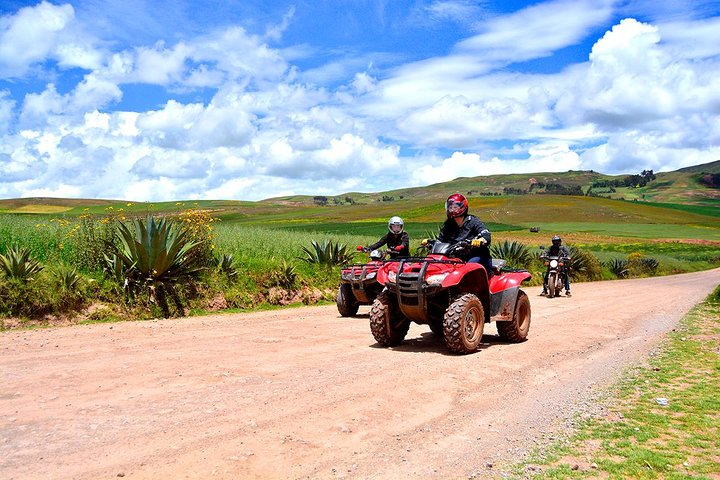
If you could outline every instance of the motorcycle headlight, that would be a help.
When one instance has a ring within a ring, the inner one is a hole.
[[[449,273],[448,271],[447,273],[437,274],[428,276],[426,280],[426,283],[430,285],[438,285],[442,284],[442,283]]]
[[[397,274],[395,271],[390,271],[388,274],[388,281],[392,283],[395,283]]]
[[[374,279],[376,276],[376,272],[370,272],[366,277],[366,279],[371,280],[369,279]]]
[[[550,263],[550,267],[553,268],[557,268],[558,264],[558,261],[556,260],[551,260]]]

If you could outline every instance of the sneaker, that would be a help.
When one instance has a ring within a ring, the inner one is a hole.
[[[570,290],[566,290],[565,294],[569,297],[572,296]]]
[[[543,290],[540,295],[541,296],[547,296],[548,292],[545,290]]]

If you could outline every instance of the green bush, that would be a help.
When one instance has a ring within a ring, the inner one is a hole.
[[[655,259],[651,257],[646,257],[641,253],[635,252],[628,255],[627,262],[629,275],[633,277],[643,277],[655,275],[659,266],[659,262]]]
[[[615,258],[606,263],[602,264],[611,271],[615,276],[619,278],[623,278],[627,277],[629,272],[628,268],[628,264],[627,260],[619,258]]]
[[[527,269],[531,267],[534,259],[529,249],[525,245],[520,242],[514,241],[510,242],[506,240],[501,243],[492,245],[490,251],[493,258],[505,259],[508,265],[515,268],[523,268]]]
[[[31,257],[31,253],[29,249],[25,247],[20,247],[16,245],[8,248],[6,254],[0,254],[0,271],[8,278],[20,282],[27,282],[33,280],[33,276],[43,270],[43,267],[38,260]]]
[[[143,292],[148,295],[150,303],[157,303],[164,317],[170,317],[169,297],[175,306],[179,315],[184,315],[184,309],[181,297],[182,290],[192,287],[191,283],[205,267],[198,264],[199,257],[195,255],[195,250],[202,245],[202,241],[192,239],[187,229],[165,217],[156,217],[149,216],[145,221],[138,219],[133,220],[130,225],[121,222],[116,229],[116,243],[107,243],[116,257],[106,257],[108,264],[112,259],[114,272],[118,272],[117,261],[122,263],[121,273],[130,292]],[[182,283],[183,289],[178,288]]]
[[[583,250],[575,246],[570,246],[569,251],[571,259],[569,265],[569,272],[571,279],[578,281],[592,281],[602,279],[602,265],[596,256],[587,250]]]
[[[310,248],[303,246],[302,249],[306,256],[301,259],[310,264],[319,264],[329,266],[341,265],[352,261],[355,252],[349,250],[347,245],[331,241],[323,241],[319,243],[312,239]]]

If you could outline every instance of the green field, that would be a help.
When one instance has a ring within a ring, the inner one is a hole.
[[[225,296],[231,308],[257,308],[267,303],[269,290],[278,286],[295,289],[319,288],[331,302],[339,273],[337,267],[326,268],[303,261],[312,242],[334,242],[362,261],[364,256],[355,252],[355,246],[372,244],[387,232],[387,219],[400,215],[411,238],[411,251],[418,247],[421,239],[434,236],[445,219],[443,201],[448,194],[459,190],[469,196],[470,212],[485,222],[493,234],[493,243],[519,242],[535,253],[548,244],[552,235],[561,235],[566,245],[578,247],[595,258],[595,272],[591,278],[615,278],[609,263],[643,256],[659,264],[653,274],[666,274],[710,268],[720,265],[720,199],[715,197],[718,191],[699,186],[697,180],[703,171],[687,171],[664,174],[640,189],[630,189],[646,201],[631,201],[591,196],[538,194],[502,195],[505,188],[521,189],[532,182],[557,183],[588,189],[592,182],[616,178],[592,172],[549,173],[462,178],[442,184],[377,193],[350,193],[333,197],[298,196],[270,199],[256,202],[216,200],[141,203],[126,201],[54,199],[47,198],[0,200],[0,255],[13,245],[25,247],[47,268],[38,276],[37,295],[56,288],[51,272],[74,267],[87,279],[85,296],[112,303],[120,300],[114,287],[102,276],[103,256],[118,224],[137,218],[168,216],[180,219],[189,213],[206,218],[200,227],[210,253],[217,258],[230,255],[240,274],[231,281],[214,274],[205,281],[205,286],[190,293],[199,297],[193,306],[198,312],[204,309],[202,298]],[[648,193],[652,190],[691,193],[695,202],[667,203]],[[0,310],[3,292],[13,292],[0,276]],[[539,282],[541,265],[534,265],[532,284]],[[719,161],[702,168],[720,168]]]

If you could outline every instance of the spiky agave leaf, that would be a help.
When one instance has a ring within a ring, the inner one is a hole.
[[[311,239],[311,248],[303,246],[302,249],[307,256],[301,259],[309,263],[321,264],[330,266],[335,265],[340,265],[351,261],[355,253],[350,251],[346,245],[339,242],[327,241],[318,242]]]
[[[0,270],[8,277],[13,280],[26,281],[32,280],[32,276],[40,271],[44,268],[39,261],[31,257],[31,251],[26,247],[20,247],[16,245],[8,248],[6,254],[0,254]]]
[[[505,259],[508,265],[517,268],[529,268],[533,260],[533,256],[528,248],[520,242],[514,241],[510,242],[506,240],[500,243],[492,245],[490,249],[491,255],[495,258]]]
[[[191,254],[194,249],[201,245],[203,241],[195,241],[190,238],[186,229],[175,225],[165,217],[148,217],[145,222],[139,219],[133,220],[131,229],[127,224],[122,223],[118,225],[117,236],[119,241],[116,250],[117,255],[122,261],[127,272],[133,270],[146,282],[162,283],[175,282],[197,274],[203,267],[196,265]]]
[[[627,277],[628,273],[629,273],[627,260],[620,258],[614,258],[606,264],[607,268],[614,274],[618,277],[621,278]]]

